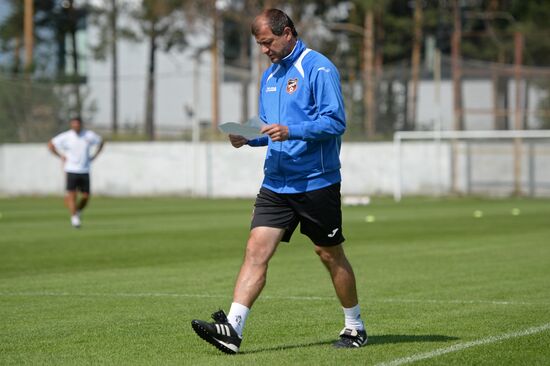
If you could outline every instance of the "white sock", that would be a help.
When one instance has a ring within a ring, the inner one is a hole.
[[[357,305],[351,308],[343,308],[344,313],[345,317],[345,327],[348,328],[359,330],[363,330],[365,329],[364,324],[361,318],[360,311],[360,307],[358,303]]]
[[[235,302],[233,302],[230,309],[229,313],[227,317],[229,322],[235,330],[241,339],[245,323],[250,310],[249,308],[245,306]]]

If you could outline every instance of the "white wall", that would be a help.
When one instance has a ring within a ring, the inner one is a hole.
[[[115,196],[178,195],[208,197],[252,197],[256,195],[263,177],[263,162],[266,148],[253,148],[246,146],[237,150],[226,142],[193,144],[188,142],[122,143],[107,142],[102,153],[94,163],[92,173],[92,190],[94,194]],[[61,195],[64,191],[64,177],[60,160],[52,155],[47,149],[46,144],[0,144],[0,195]],[[347,195],[392,195],[396,179],[396,160],[394,146],[389,142],[374,143],[343,143],[341,152],[342,170],[342,194]],[[445,194],[450,190],[451,169],[450,148],[446,142],[439,145],[429,142],[408,142],[401,145],[401,184],[403,194],[430,195]],[[465,145],[460,145],[457,162],[459,191],[497,195],[509,194],[513,188],[513,161],[510,147],[504,149],[492,146],[474,146],[469,150],[474,155],[467,162]],[[550,195],[550,146],[536,146],[536,158],[533,165],[536,169],[537,195]],[[529,164],[526,146],[523,152],[522,168],[522,184],[526,193],[529,187]],[[468,180],[467,166],[471,167],[470,174],[472,184]]]
[[[93,193],[97,194],[118,196],[147,195],[187,195],[229,197],[242,197],[255,195],[262,180],[262,165],[266,148],[254,148],[245,147],[237,150],[227,143],[207,144],[203,143],[197,144],[176,142],[136,143],[114,143],[108,142],[101,154],[93,164],[91,176]],[[0,195],[27,195],[62,194],[64,190],[64,176],[60,160],[49,152],[45,144],[0,144]]]

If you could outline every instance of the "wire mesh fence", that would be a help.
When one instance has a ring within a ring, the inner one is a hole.
[[[56,90],[56,85],[48,82],[31,82],[27,80],[15,79],[0,76],[0,142],[32,142],[43,141],[51,137],[52,133],[59,129],[60,115],[59,111],[64,103]]]
[[[365,101],[365,76],[360,67],[344,57],[332,57],[340,71],[348,125],[344,139],[349,141],[390,140],[395,131],[434,130],[477,130],[544,129],[550,128],[550,68],[509,65],[470,60],[461,60],[459,82],[453,81],[453,67],[451,57],[441,57],[439,62],[423,63],[416,81],[413,76],[409,60],[377,67],[374,71],[373,96],[370,104]],[[66,127],[66,122],[75,109],[75,84],[70,84],[10,77],[0,74],[0,142],[26,142],[45,141],[55,133]],[[210,114],[213,102],[210,97],[212,72],[210,66],[203,66],[197,82],[190,82],[196,76],[185,70],[178,74],[160,75],[157,85],[158,105],[155,126],[157,140],[192,140],[193,118],[199,118],[200,140],[222,139]],[[124,140],[145,140],[144,123],[145,76],[121,77],[118,83],[123,96],[119,108],[122,122],[116,135],[112,134],[110,118],[112,106],[109,96],[109,78],[89,75],[86,84],[79,85],[80,112],[89,125],[109,138]],[[220,99],[226,107],[221,108],[221,119],[243,121],[255,114],[257,91],[257,71],[252,68],[239,75],[247,74],[243,81],[225,81],[219,77]],[[184,103],[185,97],[183,89],[189,89],[190,83],[197,86],[186,95],[192,94],[192,100]],[[374,129],[368,132],[368,115],[374,119]],[[202,94],[203,102],[193,106],[196,94]]]

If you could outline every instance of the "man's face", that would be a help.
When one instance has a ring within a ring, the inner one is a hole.
[[[81,121],[77,119],[72,119],[70,122],[70,128],[76,132],[80,132],[82,125]]]
[[[295,42],[290,28],[286,27],[281,36],[274,35],[266,21],[260,21],[258,30],[255,36],[256,42],[261,48],[261,52],[267,56],[268,56],[272,63],[278,63],[292,51]]]

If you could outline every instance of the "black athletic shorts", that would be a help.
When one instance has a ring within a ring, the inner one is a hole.
[[[256,199],[251,225],[251,229],[262,226],[286,229],[282,239],[283,242],[288,242],[299,222],[301,233],[309,237],[313,243],[319,246],[334,246],[342,243],[345,239],[342,232],[342,222],[340,188],[340,182],[333,185],[320,189],[303,193],[289,194],[279,194],[262,187]]]
[[[90,179],[88,173],[81,174],[77,173],[72,173],[66,172],[66,191],[75,191],[77,190],[84,193],[90,193]]]

